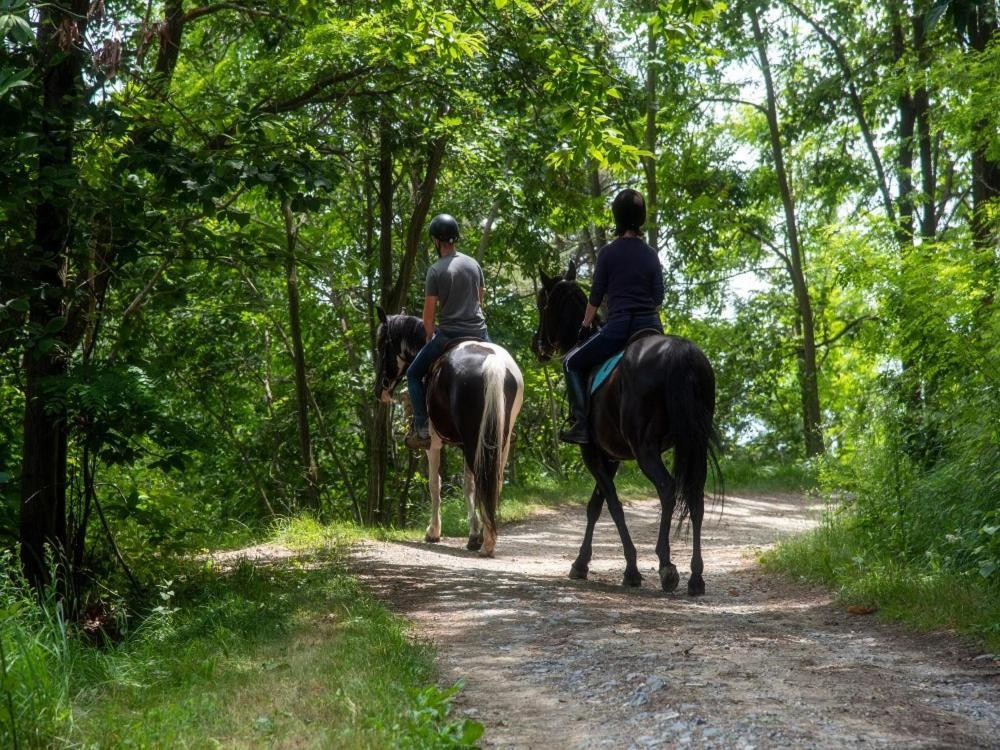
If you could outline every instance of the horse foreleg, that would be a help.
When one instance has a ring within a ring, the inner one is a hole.
[[[603,508],[604,497],[599,488],[596,484],[587,506],[587,524],[583,541],[576,559],[571,567],[569,578],[579,580],[586,579],[589,571],[589,563],[592,558],[592,545],[594,529]]]
[[[479,550],[483,543],[482,527],[477,512],[475,500],[475,476],[466,463],[464,471],[463,490],[466,499],[469,534],[467,549],[474,551]]]
[[[441,518],[440,514],[441,494],[440,462],[441,456],[441,445],[432,443],[432,447],[426,450],[428,461],[428,481],[431,500],[431,514],[430,523],[425,534],[425,542],[436,543],[440,541],[441,533]]]
[[[609,511],[620,535],[626,563],[626,567],[623,577],[623,586],[641,586],[642,577],[637,566],[637,551],[632,541],[625,521],[624,512],[613,481],[617,468],[617,463],[608,460],[594,444],[582,445],[582,455],[585,463],[597,482],[597,486],[607,503]]]
[[[676,566],[671,562],[670,555],[669,534],[676,501],[676,484],[663,463],[662,458],[658,453],[649,452],[638,455],[637,460],[642,471],[653,484],[657,491],[661,506],[661,516],[656,551],[659,561],[659,575],[662,589],[667,592],[673,592],[679,584],[679,576]]]

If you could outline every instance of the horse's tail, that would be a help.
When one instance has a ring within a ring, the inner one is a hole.
[[[717,497],[724,497],[723,480],[718,458],[721,448],[721,439],[714,423],[715,397],[715,378],[711,366],[700,350],[693,346],[679,355],[681,359],[668,369],[666,388],[667,413],[671,416],[673,431],[671,436],[674,447],[674,476],[681,521],[694,509],[704,509],[704,492],[710,464],[715,482]]]
[[[506,419],[505,382],[507,367],[504,358],[492,353],[484,359],[483,372],[484,406],[474,453],[473,469],[476,497],[488,535],[495,539],[497,513],[502,484],[506,451],[505,443],[507,430]]]

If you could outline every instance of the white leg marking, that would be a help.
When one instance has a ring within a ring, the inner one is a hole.
[[[441,453],[440,439],[434,440],[437,436],[432,434],[432,446],[426,451],[428,459],[428,479],[431,498],[431,513],[430,524],[427,529],[425,539],[429,541],[439,541],[441,533],[441,519],[440,515],[441,493],[440,461]]]
[[[478,534],[480,526],[476,510],[475,497],[475,480],[473,474],[466,463],[464,473],[463,489],[467,505],[467,512],[469,533],[470,537]]]

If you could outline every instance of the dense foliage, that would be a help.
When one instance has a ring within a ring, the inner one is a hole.
[[[995,0],[898,0],[860,5],[836,0],[605,2],[397,2],[72,0],[61,5],[4,0],[0,4],[0,243],[0,527],[37,585],[48,579],[44,547],[52,544],[68,586],[85,593],[128,560],[205,544],[224,530],[307,509],[331,518],[404,525],[422,504],[421,458],[397,443],[406,414],[374,401],[371,367],[376,308],[417,310],[430,253],[424,228],[429,214],[448,210],[465,227],[461,248],[482,260],[488,278],[487,314],[493,339],[509,348],[525,371],[527,392],[509,476],[513,483],[575,471],[575,454],[554,439],[563,408],[559,371],[532,362],[533,280],[540,265],[551,273],[573,258],[586,272],[609,232],[608,199],[623,184],[642,188],[650,203],[649,240],[661,251],[668,283],[667,326],[700,342],[720,377],[718,421],[732,453],[766,464],[810,460],[841,494],[865,543],[916,562],[996,581],[1000,578],[998,227],[1000,223],[1000,39]]]

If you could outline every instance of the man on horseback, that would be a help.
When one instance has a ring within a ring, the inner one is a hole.
[[[407,370],[407,381],[413,416],[412,428],[404,440],[410,448],[429,448],[430,438],[424,378],[434,361],[443,353],[449,342],[457,338],[474,338],[489,341],[486,323],[481,306],[485,289],[484,275],[480,266],[476,260],[457,251],[455,245],[459,238],[458,222],[449,214],[439,214],[432,219],[429,229],[430,236],[439,256],[437,261],[428,268],[425,281],[425,298],[422,317],[427,341]],[[435,332],[435,317],[440,305],[439,324]]]
[[[663,333],[657,309],[664,299],[663,271],[656,252],[642,238],[640,232],[647,216],[643,196],[636,190],[626,189],[618,193],[612,204],[617,238],[599,251],[590,294],[578,338],[583,342],[565,357],[564,366],[571,411],[569,427],[560,432],[560,440],[584,445],[589,442],[587,376],[592,369],[623,349],[632,334],[644,329],[655,329]],[[595,335],[591,335],[595,314],[606,294],[608,305],[608,321]]]

